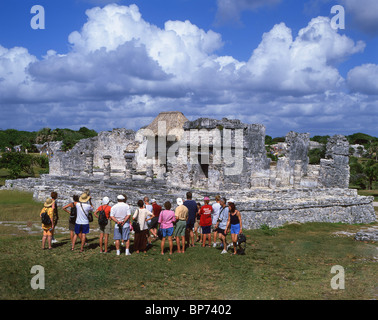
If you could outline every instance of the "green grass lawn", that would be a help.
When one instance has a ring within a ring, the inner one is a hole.
[[[110,251],[107,255],[99,253],[98,241],[99,233],[91,231],[89,235],[89,244],[84,253],[80,253],[78,244],[75,252],[70,251],[69,234],[57,232],[56,238],[59,242],[50,250],[41,250],[41,233],[31,234],[24,230],[15,228],[8,224],[0,224],[0,299],[80,299],[175,300],[226,300],[317,299],[321,300],[330,299],[377,299],[378,252],[376,243],[355,241],[352,237],[334,235],[337,231],[357,232],[363,225],[353,225],[318,223],[295,224],[276,229],[265,229],[246,231],[247,247],[245,255],[220,255],[220,248],[202,248],[198,246],[187,249],[186,254],[160,255],[160,240],[156,241],[146,253],[116,256],[111,235]],[[1,210],[0,221],[20,221],[39,224],[38,214],[42,204],[33,202],[30,194],[24,193],[0,191],[0,204],[6,211]],[[45,290],[32,290],[30,283],[33,276],[30,271],[35,264],[45,267]],[[333,290],[329,284],[333,276],[331,269],[335,264],[345,268],[345,290]],[[68,218],[61,212],[59,226],[67,226]],[[97,228],[97,222],[92,222],[91,229]]]

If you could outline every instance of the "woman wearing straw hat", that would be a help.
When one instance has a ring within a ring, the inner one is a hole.
[[[53,218],[54,213],[52,207],[54,202],[53,199],[49,198],[45,201],[44,206],[40,213],[41,217],[44,212],[48,212],[47,213],[50,218],[51,223],[47,225],[43,224],[42,225],[43,234],[42,241],[42,249],[45,249],[45,243],[47,238],[48,242],[48,248],[52,250],[51,242],[52,244],[53,227],[54,229]]]
[[[76,203],[77,215],[75,226],[75,233],[74,237],[72,241],[72,246],[71,250],[74,250],[75,243],[78,235],[81,240],[81,248],[80,252],[83,252],[86,240],[86,236],[89,232],[89,221],[88,217],[90,213],[94,210],[93,206],[89,203],[91,198],[88,193],[83,193],[79,199],[79,203]]]

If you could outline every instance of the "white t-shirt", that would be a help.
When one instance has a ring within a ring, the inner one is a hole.
[[[145,205],[145,207],[148,211],[152,212],[153,210],[153,206],[149,204],[147,205]]]
[[[212,205],[213,210],[212,223],[214,225],[216,224],[219,217],[219,213],[221,208],[221,205],[218,203],[216,203]]]
[[[124,220],[126,216],[131,215],[131,211],[129,205],[123,202],[119,202],[111,208],[110,217],[114,217],[115,219],[119,221],[123,221]],[[130,222],[129,224],[130,219],[128,219],[126,223],[122,226],[125,228],[130,227]]]
[[[77,214],[76,224],[83,225],[89,224],[88,218],[87,217],[89,213],[89,212],[93,211],[93,209],[91,205],[87,203],[80,203],[80,202],[76,204]]]

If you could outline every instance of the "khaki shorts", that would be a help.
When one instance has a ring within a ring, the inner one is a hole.
[[[103,226],[99,225],[100,231],[102,233],[106,234],[110,234],[112,231],[112,220],[108,220],[108,224],[105,226]]]

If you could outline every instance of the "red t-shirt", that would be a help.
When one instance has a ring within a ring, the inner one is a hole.
[[[213,209],[211,205],[206,205],[202,206],[199,212],[200,218],[200,226],[204,227],[207,226],[211,226],[212,224],[212,217],[211,213],[213,212]]]
[[[153,212],[155,217],[159,217],[160,213],[162,209],[162,207],[158,205],[155,202],[152,206],[153,208]]]
[[[99,212],[103,210],[104,210],[105,214],[108,219],[110,218],[111,206],[107,205],[103,205],[101,206],[96,210]]]

